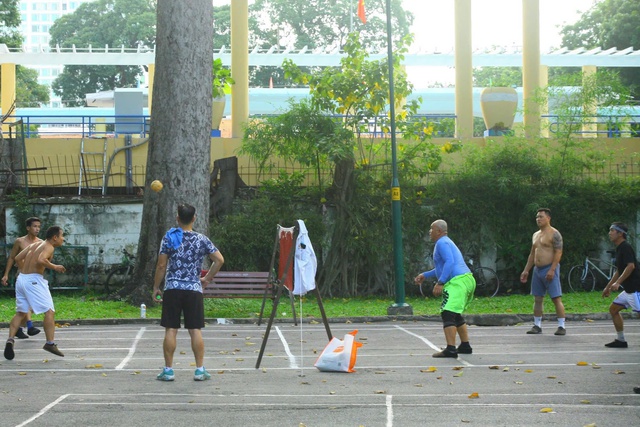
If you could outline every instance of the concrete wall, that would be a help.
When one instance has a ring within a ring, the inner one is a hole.
[[[60,225],[65,230],[65,243],[70,245],[85,246],[89,247],[89,265],[91,273],[98,273],[121,261],[123,248],[134,254],[136,253],[142,216],[142,200],[129,201],[120,199],[116,202],[106,199],[89,200],[84,198],[73,200],[42,199],[34,205],[34,215],[44,220],[40,238],[44,236],[46,228],[53,225]],[[13,244],[15,238],[25,234],[24,224],[17,224],[13,207],[7,206],[5,215],[7,236],[6,243]]]

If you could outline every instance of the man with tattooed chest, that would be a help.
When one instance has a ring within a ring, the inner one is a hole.
[[[565,310],[562,301],[562,293],[559,274],[563,247],[563,240],[559,231],[550,225],[551,215],[549,208],[539,208],[536,214],[536,220],[539,230],[533,234],[531,250],[525,267],[521,274],[520,279],[522,283],[526,283],[529,275],[529,271],[534,267],[531,282],[531,293],[534,297],[534,324],[531,330],[527,331],[527,334],[542,334],[542,323],[544,296],[548,293],[555,306],[558,324],[555,335],[565,335]]]

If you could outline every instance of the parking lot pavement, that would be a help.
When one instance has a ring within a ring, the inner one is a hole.
[[[632,388],[640,385],[640,320],[625,320],[625,334],[630,344],[629,349],[610,349],[603,346],[615,337],[611,321],[568,322],[566,336],[553,336],[554,322],[545,322],[542,335],[526,335],[529,325],[469,328],[473,353],[456,359],[435,359],[430,356],[445,343],[440,322],[412,321],[331,324],[332,335],[339,337],[357,328],[356,339],[363,343],[358,354],[355,373],[321,373],[312,366],[328,340],[323,324],[274,324],[259,369],[255,367],[266,326],[238,324],[210,325],[203,330],[206,349],[205,365],[214,378],[206,382],[193,382],[194,363],[187,331],[179,331],[174,368],[177,379],[168,383],[154,380],[163,365],[162,350],[163,329],[158,324],[72,325],[56,330],[56,341],[66,357],[60,358],[42,350],[43,336],[16,341],[14,361],[0,360],[0,408],[3,426],[150,426],[161,425],[184,426],[210,425],[225,426],[468,426],[521,426],[544,425],[570,426],[640,425],[640,397]]]

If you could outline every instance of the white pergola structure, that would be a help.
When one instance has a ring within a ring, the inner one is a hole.
[[[549,67],[581,67],[585,74],[593,73],[599,67],[640,67],[640,51],[630,47],[620,50],[616,48],[587,50],[583,49],[569,50],[565,48],[541,54],[539,43],[539,0],[523,0],[523,47],[490,51],[471,51],[471,0],[455,0],[455,50],[451,52],[424,52],[418,51],[405,54],[404,66],[432,66],[455,67],[456,77],[456,137],[464,139],[471,138],[473,129],[473,115],[472,104],[473,94],[472,73],[473,67],[497,67],[510,66],[523,68],[524,112],[525,135],[533,137],[540,135],[540,106],[533,102],[534,93],[538,88],[547,86]],[[236,83],[231,97],[232,137],[242,137],[242,123],[249,118],[248,84],[248,66],[280,66],[286,58],[301,66],[337,66],[345,55],[342,51],[309,50],[305,47],[299,50],[283,49],[274,46],[267,50],[248,48],[248,0],[236,0],[231,3],[232,19],[231,49],[223,47],[211,53],[214,58],[221,58],[224,64],[231,64],[232,72]],[[15,98],[15,65],[33,66],[40,65],[130,65],[147,66],[149,71],[149,88],[153,86],[155,50],[146,48],[105,47],[65,48],[43,46],[37,53],[9,49],[4,45],[0,45],[0,65],[2,73],[0,106],[3,112],[12,105]],[[373,60],[386,58],[386,52],[369,54]],[[152,94],[150,89],[147,106],[151,112]]]

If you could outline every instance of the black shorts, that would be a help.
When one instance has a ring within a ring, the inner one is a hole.
[[[170,289],[163,293],[163,299],[161,321],[161,327],[177,329],[181,328],[181,316],[184,315],[184,327],[187,329],[200,329],[204,327],[204,314],[203,293],[194,291]]]

